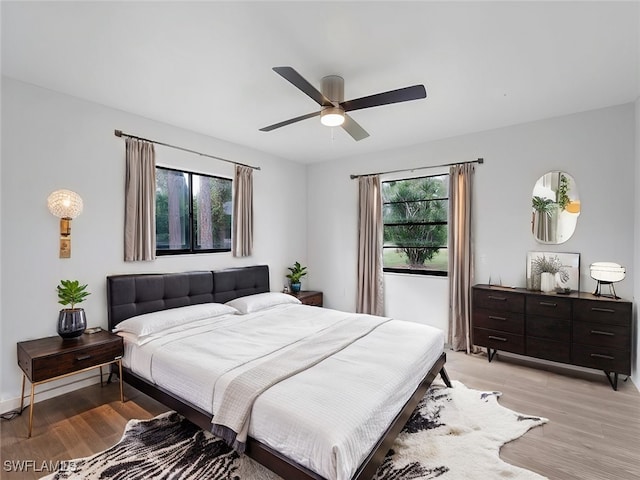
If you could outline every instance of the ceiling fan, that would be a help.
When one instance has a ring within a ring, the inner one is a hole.
[[[346,112],[390,104],[426,98],[426,90],[424,85],[415,85],[355,99],[344,101],[344,80],[341,76],[332,75],[322,78],[320,92],[313,86],[294,69],[288,66],[273,67],[274,71],[310,97],[322,107],[319,111],[300,116],[259,129],[266,132],[310,118],[320,116],[322,124],[328,126],[341,126],[354,140],[359,141],[370,135],[352,118]]]

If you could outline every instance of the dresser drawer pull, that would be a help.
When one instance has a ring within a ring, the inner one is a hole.
[[[611,332],[602,331],[596,330],[591,330],[590,333],[595,335],[614,336],[615,334]]]
[[[548,302],[544,302],[542,301],[538,303],[542,306],[555,307],[553,308],[557,307],[557,303]]]
[[[615,310],[606,308],[592,307],[592,311],[596,312],[611,313],[615,313]]]
[[[505,321],[508,319],[504,317],[502,317],[490,315],[487,317],[492,320],[496,320]]]
[[[489,294],[488,299],[493,300],[501,301],[505,301],[507,300],[506,297],[501,297],[490,295]]]
[[[615,360],[615,357],[607,355],[599,354],[594,354],[596,353],[589,355],[594,358],[599,358],[611,360]]]
[[[490,335],[489,334],[488,338],[494,340],[500,341],[503,342],[507,342],[507,339],[502,337],[498,337]]]
[[[85,355],[83,355],[76,357],[77,362],[78,361],[82,361],[87,360],[91,358],[91,355],[87,354]]]

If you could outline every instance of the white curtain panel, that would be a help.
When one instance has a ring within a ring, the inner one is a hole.
[[[358,271],[357,312],[378,315],[383,315],[384,310],[383,293],[383,231],[381,183],[378,175],[359,177],[358,254]]]
[[[253,169],[245,166],[236,165],[235,172],[234,207],[232,253],[234,257],[245,257],[252,255],[253,241]]]
[[[124,258],[126,262],[141,261],[151,261],[155,259],[156,244],[155,229],[155,194],[156,184],[155,153],[153,144],[131,138],[126,138],[126,173],[125,196]]]
[[[453,165],[450,169],[449,204],[449,236],[448,240],[449,266],[448,270],[450,299],[448,340],[453,350],[465,350],[469,354],[472,350],[470,325],[471,315],[471,287],[473,279],[472,198],[474,167],[473,163]]]

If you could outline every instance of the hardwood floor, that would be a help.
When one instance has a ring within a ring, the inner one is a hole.
[[[519,439],[504,446],[500,456],[508,462],[537,472],[551,479],[566,480],[628,480],[640,478],[640,394],[631,381],[619,382],[619,391],[613,391],[603,374],[571,370],[555,366],[532,366],[527,360],[499,355],[489,364],[484,354],[468,355],[457,352],[447,352],[447,370],[452,380],[459,380],[470,388],[502,391],[501,404],[522,413],[543,416],[550,419],[548,424],[530,431]],[[35,479],[50,473],[41,466],[46,462],[84,457],[105,449],[118,441],[128,420],[134,418],[150,418],[167,410],[164,406],[125,384],[126,403],[120,403],[118,385],[112,384],[101,388],[99,384],[35,404],[33,437],[27,440],[28,409],[22,416],[0,423],[0,477],[10,479]],[[24,460],[31,461],[26,472],[8,471],[10,466]]]

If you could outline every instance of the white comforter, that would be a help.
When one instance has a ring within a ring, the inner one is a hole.
[[[419,383],[443,351],[444,337],[442,330],[415,323],[393,320],[383,324],[361,339],[313,367],[275,385],[258,397],[253,407],[249,435],[279,451],[289,458],[331,480],[345,480],[350,478]],[[192,328],[162,336],[140,347],[126,341],[124,364],[136,373],[214,415],[218,409],[221,395],[216,395],[216,384],[221,385],[225,383],[225,373],[243,371],[259,361],[285,349],[298,339],[329,326],[353,314],[302,305],[282,305],[264,311],[243,315],[228,315],[194,323]]]

